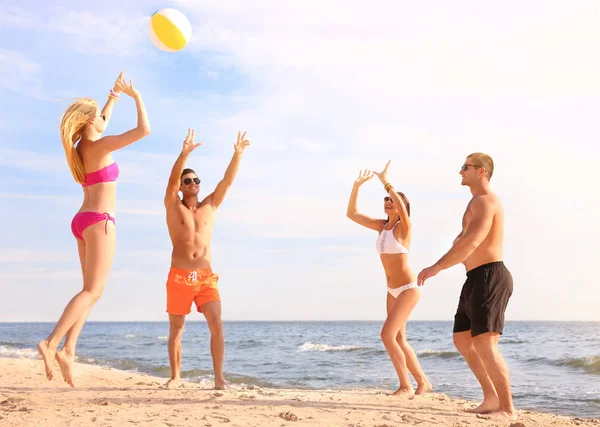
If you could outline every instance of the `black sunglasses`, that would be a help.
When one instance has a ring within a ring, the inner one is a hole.
[[[393,199],[392,201],[391,197],[387,196],[384,197],[384,202],[385,202],[391,201],[393,204]]]
[[[200,184],[201,180],[200,179],[196,177],[197,178],[187,178],[183,180],[183,183],[186,185],[188,185],[192,183],[192,181],[196,184]]]
[[[463,172],[467,170],[469,166],[476,168],[482,168],[482,166],[471,164],[463,164],[461,167],[461,171],[463,171]]]

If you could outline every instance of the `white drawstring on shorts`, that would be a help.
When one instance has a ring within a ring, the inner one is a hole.
[[[196,271],[192,271],[188,276],[188,280],[189,279],[193,281],[196,281],[197,279],[197,273]]]

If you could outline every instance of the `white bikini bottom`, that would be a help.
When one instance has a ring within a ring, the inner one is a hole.
[[[401,286],[397,288],[393,288],[387,287],[388,292],[389,292],[392,297],[396,298],[404,291],[409,289],[418,287],[417,283],[415,282],[414,282],[409,284]]]

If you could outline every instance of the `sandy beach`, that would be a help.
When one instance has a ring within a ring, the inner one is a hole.
[[[321,390],[267,389],[254,386],[238,387],[223,391],[210,390],[193,383],[185,383],[180,389],[168,390],[159,388],[166,379],[90,365],[77,364],[75,370],[77,377],[76,388],[72,389],[63,382],[57,366],[57,377],[49,383],[43,374],[42,360],[0,358],[0,426],[169,426],[194,426],[211,427],[223,425],[238,426],[302,426],[389,427],[402,425],[466,427],[483,426],[543,426],[600,425],[600,420],[563,417],[535,412],[519,411],[519,422],[499,422],[482,419],[461,410],[475,403],[434,393],[412,399],[399,399],[388,395],[389,390]]]

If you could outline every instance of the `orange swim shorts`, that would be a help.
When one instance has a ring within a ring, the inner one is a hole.
[[[202,312],[201,306],[209,302],[220,301],[220,296],[217,287],[219,276],[209,268],[198,270],[186,270],[171,267],[168,276],[166,285],[167,299],[167,313],[175,315],[185,315],[190,313],[192,302],[195,303],[198,312]]]

